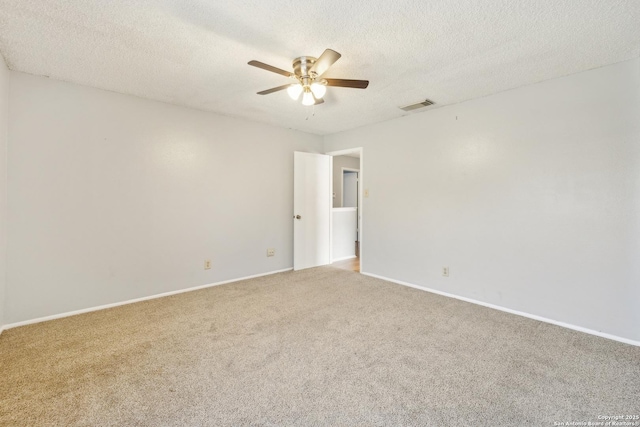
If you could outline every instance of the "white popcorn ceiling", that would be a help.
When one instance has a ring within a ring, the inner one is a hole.
[[[439,106],[451,104],[640,56],[640,1],[636,0],[309,0],[238,0],[231,2],[189,0],[0,0],[0,49],[10,69],[109,90],[319,134],[329,134],[409,114],[397,108],[429,98]],[[371,80],[368,90],[329,88],[323,106],[305,107],[287,97],[286,91],[260,96],[255,92],[288,83],[285,77],[246,65],[252,59],[291,71],[291,62],[296,56],[319,56],[328,47],[344,55],[324,77]]]

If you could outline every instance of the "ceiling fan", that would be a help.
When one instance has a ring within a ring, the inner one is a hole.
[[[320,104],[324,102],[323,97],[325,95],[327,86],[331,86],[363,89],[367,88],[369,81],[365,80],[358,80],[323,78],[323,74],[341,57],[341,54],[331,49],[326,49],[319,58],[304,56],[297,58],[293,61],[293,72],[286,71],[258,61],[253,60],[247,63],[249,65],[289,77],[295,81],[295,83],[291,83],[259,92],[256,93],[260,95],[265,95],[286,89],[289,95],[292,99],[297,100],[302,93],[302,104],[306,106]]]

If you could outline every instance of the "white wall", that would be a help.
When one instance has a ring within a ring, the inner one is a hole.
[[[9,206],[7,311],[6,324],[210,283],[292,267],[293,150],[321,152],[322,137],[28,75],[12,72],[10,83],[9,173],[8,202]],[[213,260],[213,269],[204,271],[203,265],[205,259]],[[266,258],[266,248],[276,248],[276,257]]]
[[[633,340],[640,340],[640,154],[640,63],[637,59],[447,107],[425,112],[325,137],[325,151],[364,146],[367,175],[364,184],[371,194],[364,201],[364,271]],[[441,277],[442,266],[450,267],[450,278]]]
[[[7,164],[8,118],[9,75],[9,71],[0,53],[0,332],[2,331],[2,327],[5,323],[5,299],[6,277],[6,218]]]
[[[333,156],[333,191],[336,195],[333,199],[333,207],[342,207],[342,167],[359,170],[360,164],[360,159],[355,157],[343,155],[345,156]]]

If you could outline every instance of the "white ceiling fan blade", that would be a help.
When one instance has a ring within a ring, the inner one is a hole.
[[[309,71],[311,73],[315,73],[318,77],[325,73],[329,68],[332,65],[341,57],[341,54],[331,49],[326,49],[320,57],[316,61]]]

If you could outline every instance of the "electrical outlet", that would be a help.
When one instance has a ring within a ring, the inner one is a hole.
[[[446,267],[446,266],[442,268],[442,276],[447,277],[449,277],[449,267]]]
[[[267,251],[267,257],[271,257],[275,256],[275,248],[268,248]]]
[[[211,261],[212,260],[205,260],[204,263],[204,269],[206,270],[211,269],[212,264]]]

